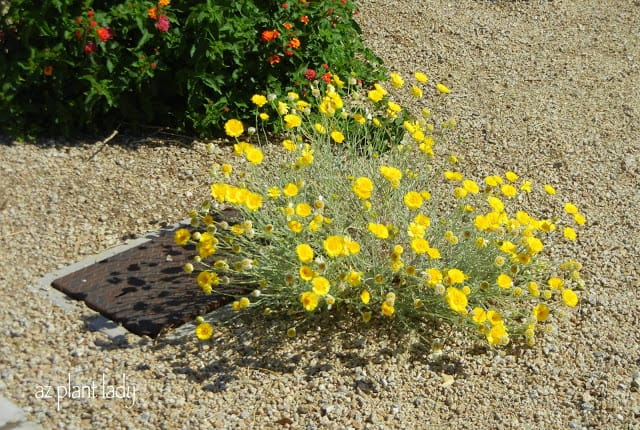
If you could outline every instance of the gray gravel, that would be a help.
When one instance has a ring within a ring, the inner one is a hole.
[[[207,172],[211,163],[229,155],[228,147],[208,155],[202,142],[191,145],[145,141],[131,148],[112,141],[89,161],[96,147],[87,142],[52,142],[48,145],[0,144],[0,322],[5,332],[0,347],[0,395],[23,407],[29,420],[46,428],[225,428],[380,429],[387,428],[640,429],[640,327],[638,215],[640,208],[640,7],[632,2],[610,1],[554,2],[367,0],[359,15],[367,41],[392,67],[406,75],[420,68],[452,89],[447,106],[457,116],[462,143],[449,149],[459,154],[472,176],[510,169],[538,181],[559,184],[560,192],[580,205],[589,219],[575,247],[583,264],[587,287],[580,307],[549,342],[527,350],[479,351],[461,339],[450,340],[440,358],[410,339],[397,339],[393,333],[356,333],[346,325],[335,332],[319,331],[290,340],[283,337],[281,328],[240,319],[221,330],[210,345],[200,346],[193,340],[152,342],[132,335],[120,343],[87,329],[85,323],[94,313],[80,304],[67,313],[25,289],[48,272],[169,223],[178,222],[207,195]],[[136,404],[126,399],[86,398],[57,400],[37,398],[37,387],[65,385],[70,375],[73,384],[122,380],[122,374],[136,391]]]

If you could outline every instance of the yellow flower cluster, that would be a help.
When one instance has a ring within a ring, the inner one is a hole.
[[[211,185],[212,201],[192,216],[192,225],[205,231],[192,233],[187,228],[176,231],[174,238],[179,245],[195,243],[198,253],[194,262],[184,266],[189,274],[199,262],[204,268],[197,273],[197,283],[206,294],[234,280],[248,284],[254,292],[233,302],[233,310],[263,308],[265,315],[283,311],[290,315],[339,310],[359,315],[363,322],[393,319],[411,325],[410,320],[437,319],[459,327],[471,327],[492,346],[505,345],[518,335],[532,345],[539,333],[547,332],[560,307],[569,308],[579,305],[579,291],[584,285],[578,263],[571,259],[556,268],[546,259],[556,237],[577,240],[576,229],[587,221],[574,203],[560,202],[562,218],[523,204],[522,195],[538,193],[557,205],[560,194],[550,184],[539,186],[511,171],[478,179],[464,176],[459,157],[449,154],[440,165],[434,151],[435,138],[445,138],[455,121],[435,122],[438,114],[424,107],[421,118],[413,118],[391,96],[405,86],[412,96],[421,99],[430,88],[434,97],[451,93],[443,83],[431,84],[425,73],[417,72],[410,79],[391,73],[388,84],[378,83],[368,90],[358,87],[356,78],[311,86],[311,100],[292,93],[283,99],[257,94],[251,98],[259,117],[275,114],[283,132],[277,164],[270,166],[261,165],[265,156],[255,142],[240,141],[245,126],[239,120],[228,120],[225,133],[236,140],[233,153],[248,160],[246,172],[223,165],[218,174],[224,177]],[[238,208],[244,219],[231,225],[212,212],[227,206]],[[206,326],[202,325],[198,339],[211,337]],[[298,330],[291,326],[287,334],[295,336]],[[260,135],[249,132],[248,141]]]

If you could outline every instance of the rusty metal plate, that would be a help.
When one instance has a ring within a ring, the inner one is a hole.
[[[138,335],[145,335],[155,338],[164,330],[182,325],[198,316],[216,309],[233,300],[229,295],[214,294],[207,296],[198,287],[195,280],[195,274],[186,274],[182,267],[196,254],[193,246],[185,248],[175,245],[172,230],[164,233],[158,237],[121,253],[53,281],[52,286],[73,298],[84,301],[87,306]],[[226,292],[235,292],[241,294],[246,291],[246,287],[241,289],[231,286],[225,286]]]

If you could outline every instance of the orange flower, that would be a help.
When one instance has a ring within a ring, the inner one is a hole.
[[[43,72],[45,76],[52,76],[53,72],[53,67],[51,66],[45,66]]]
[[[261,38],[263,42],[268,42],[273,40],[277,38],[280,34],[278,30],[273,29],[275,30],[264,30],[261,35]]]
[[[286,22],[288,23],[284,23],[283,26],[285,28],[288,30],[291,30],[293,28],[293,24]]]
[[[332,76],[330,72],[327,72],[322,75],[321,79],[327,83],[331,83]]]
[[[156,20],[157,18],[157,7],[153,7],[148,10],[148,17],[151,19]]]
[[[308,25],[309,20],[308,16],[305,15],[300,18],[300,21],[306,25],[307,23]]]
[[[299,39],[294,37],[291,40],[287,45],[289,47],[294,48],[292,49],[297,49],[299,48],[301,44]]]
[[[275,64],[280,63],[281,60],[279,56],[274,54],[275,55],[270,56],[268,60],[271,65]]]

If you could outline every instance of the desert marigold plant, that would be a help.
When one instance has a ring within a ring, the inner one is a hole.
[[[569,309],[577,306],[584,283],[580,275],[581,264],[570,257],[558,264],[549,251],[561,241],[574,241],[586,219],[575,203],[565,202],[552,184],[538,184],[511,171],[480,178],[466,177],[456,156],[436,156],[435,140],[444,139],[455,121],[438,119],[425,107],[422,117],[414,118],[392,96],[405,88],[415,99],[430,95],[432,104],[451,93],[445,85],[431,82],[422,71],[409,78],[392,73],[388,82],[378,83],[369,89],[361,87],[352,75],[344,81],[335,75],[330,82],[315,80],[310,90],[314,98],[305,100],[292,92],[282,99],[267,93],[252,96],[258,130],[264,114],[282,122],[281,146],[261,146],[261,134],[232,118],[224,129],[235,140],[234,153],[240,167],[214,169],[210,200],[192,214],[192,228],[175,231],[175,243],[196,245],[195,259],[184,270],[196,273],[196,281],[205,294],[231,294],[228,284],[246,287],[246,294],[235,297],[234,311],[258,311],[292,320],[288,335],[294,336],[305,321],[332,311],[356,317],[364,324],[374,321],[399,323],[418,328],[416,321],[437,321],[479,337],[492,346],[507,345],[513,338],[532,345],[541,334],[552,330],[554,321]],[[211,329],[200,319],[196,335],[201,339],[211,337]],[[237,216],[222,218],[220,210],[233,207]],[[266,149],[275,154],[276,162],[264,163]],[[543,198],[544,208],[532,204]]]

